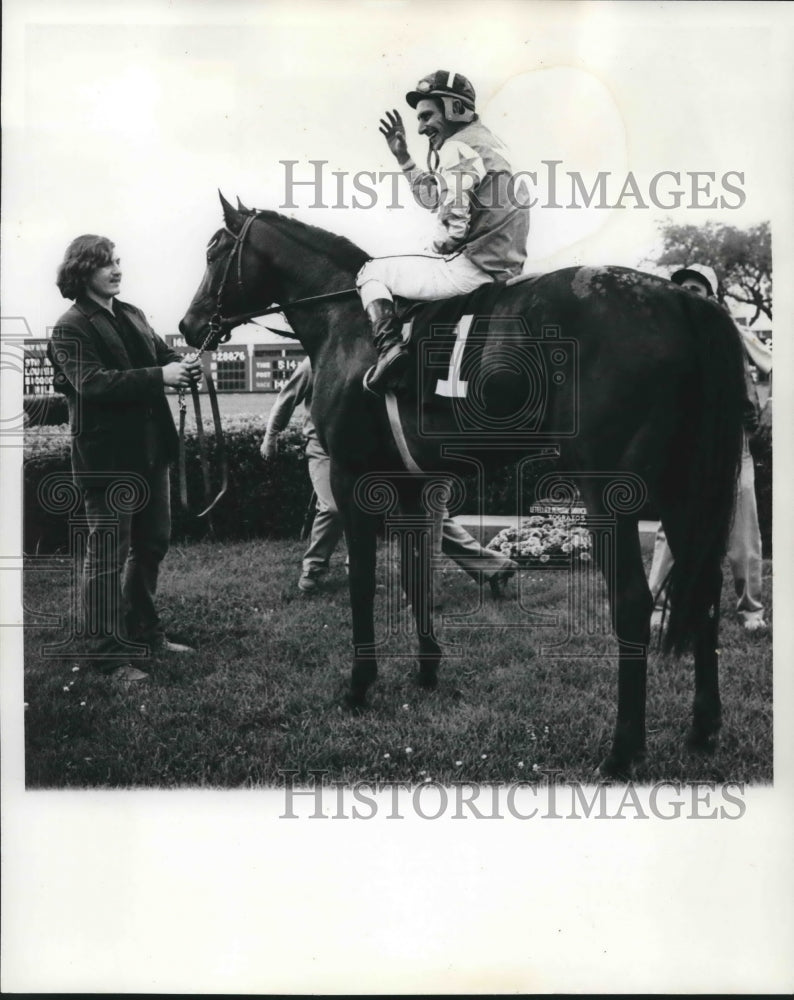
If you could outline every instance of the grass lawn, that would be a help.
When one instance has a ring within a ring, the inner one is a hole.
[[[410,620],[404,610],[396,615],[397,635],[387,635],[385,605],[395,577],[387,559],[379,565],[378,634],[387,638],[369,711],[356,718],[341,706],[350,671],[350,618],[343,556],[338,554],[322,592],[307,598],[296,587],[303,542],[257,540],[231,544],[200,543],[172,548],[161,572],[161,604],[169,634],[197,645],[197,656],[164,658],[153,666],[149,680],[123,687],[66,658],[43,655],[42,646],[66,638],[67,626],[36,626],[35,611],[69,618],[71,561],[64,556],[61,571],[25,573],[26,780],[28,787],[247,787],[280,784],[279,769],[327,770],[331,779],[397,781],[503,781],[542,778],[542,771],[557,770],[561,780],[589,781],[610,740],[616,709],[615,641],[603,634],[573,636],[555,657],[541,648],[564,641],[569,620],[567,574],[559,571],[524,570],[511,600],[496,604],[464,574],[448,563],[437,586],[444,616],[456,616],[442,634],[449,647],[436,693],[426,693],[415,685],[414,639],[404,633]],[[676,780],[769,782],[772,777],[772,636],[746,634],[735,619],[729,571],[723,595],[721,678],[724,720],[720,747],[712,758],[692,756],[683,749],[693,693],[692,661],[650,657],[648,693],[648,761],[637,774],[638,781]],[[560,619],[557,625],[527,628],[532,613]],[[765,563],[765,600],[771,609],[771,563]],[[605,596],[599,585],[593,602],[600,611]],[[644,538],[648,558],[653,537]]]

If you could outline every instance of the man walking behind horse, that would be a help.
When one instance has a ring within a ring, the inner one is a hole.
[[[165,386],[183,389],[201,377],[201,362],[183,360],[153,331],[141,310],[117,299],[121,280],[120,260],[110,239],[84,234],[71,242],[58,269],[56,284],[64,297],[75,301],[55,325],[48,351],[55,373],[54,388],[67,396],[71,430],[71,462],[74,481],[82,493],[89,528],[82,575],[87,656],[99,671],[123,680],[142,680],[148,675],[125,661],[142,651],[130,643],[143,643],[153,652],[188,653],[190,647],[167,640],[154,602],[159,566],[169,547],[171,525],[170,510],[169,465],[177,453],[177,434],[164,390]]]
[[[330,559],[343,535],[343,520],[336,506],[330,484],[330,459],[320,443],[310,412],[313,380],[309,357],[305,358],[297,367],[280,392],[270,413],[260,452],[263,459],[270,460],[277,455],[279,433],[286,429],[295,410],[299,405],[304,404],[303,433],[306,440],[305,451],[310,477],[316,498],[316,512],[312,525],[310,542],[302,560],[302,571],[298,581],[299,590],[307,594],[314,593],[318,588],[321,578],[328,572]]]
[[[522,180],[516,185],[509,154],[502,142],[483,125],[475,111],[475,91],[468,79],[458,73],[439,70],[418,81],[417,88],[406,95],[407,104],[417,112],[418,134],[427,136],[430,145],[427,171],[419,170],[409,154],[401,115],[397,110],[387,112],[379,127],[390,149],[409,180],[418,203],[436,213],[438,222],[429,253],[371,259],[358,273],[357,284],[379,356],[377,365],[364,379],[368,388],[379,393],[396,386],[408,367],[409,358],[402,341],[400,324],[395,315],[393,295],[420,301],[440,300],[469,293],[483,284],[516,276],[523,270],[529,226],[529,199]]]
[[[314,593],[328,569],[330,558],[343,535],[343,519],[337,508],[330,485],[330,459],[320,443],[310,411],[313,381],[310,359],[306,357],[297,367],[281,391],[270,413],[260,452],[263,459],[272,460],[277,453],[278,436],[287,426],[297,406],[304,405],[303,432],[306,438],[306,454],[310,476],[317,499],[317,512],[313,522],[310,543],[303,557],[298,587],[304,594]],[[498,600],[506,596],[507,583],[516,571],[518,565],[501,553],[484,547],[445,511],[442,515],[441,544],[443,553],[453,560],[476,582],[487,580],[493,598]]]

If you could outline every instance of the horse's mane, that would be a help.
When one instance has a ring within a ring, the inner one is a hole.
[[[371,256],[347,238],[329,232],[319,227],[310,225],[299,220],[288,218],[272,210],[259,210],[254,213],[255,218],[263,220],[282,230],[289,229],[289,236],[316,252],[323,252],[338,266],[355,274]]]

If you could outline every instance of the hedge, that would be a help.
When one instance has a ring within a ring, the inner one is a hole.
[[[299,534],[312,493],[303,452],[303,442],[298,425],[292,425],[280,436],[278,457],[266,463],[261,458],[259,448],[264,432],[264,422],[251,418],[227,418],[224,422],[224,438],[229,470],[229,488],[208,519],[194,516],[204,505],[204,490],[198,451],[198,440],[194,432],[186,435],[187,494],[193,514],[183,510],[179,495],[179,479],[176,468],[171,472],[172,537],[176,541],[213,536],[222,539],[242,539],[261,536],[286,537]],[[57,472],[66,479],[70,478],[69,429],[65,426],[27,428],[25,440],[24,489],[25,493],[24,546],[27,553],[65,550],[68,546],[68,515],[44,507],[38,497],[38,486],[46,476]],[[214,436],[209,426],[204,426],[213,488],[218,488],[220,481]]]
[[[68,423],[68,405],[66,397],[59,393],[43,395],[26,395],[23,399],[23,409],[25,426],[55,426]]]
[[[280,436],[278,457],[265,463],[258,452],[265,428],[262,418],[225,418],[224,436],[229,468],[229,489],[207,520],[185,512],[180,503],[176,469],[171,476],[173,531],[173,541],[202,538],[211,535],[219,539],[237,540],[255,537],[296,537],[302,528],[312,491],[303,450],[303,439],[296,421]],[[44,508],[38,499],[38,484],[49,474],[58,473],[68,480],[70,473],[68,426],[56,427],[30,427],[26,430],[24,479],[25,497],[24,547],[27,553],[65,550],[68,545],[68,516]],[[490,471],[480,506],[476,475],[464,476],[465,499],[459,510],[511,515],[517,512],[517,479],[514,469],[510,467]],[[771,525],[772,521],[772,462],[771,433],[757,435],[752,444],[756,465],[756,486],[764,552],[768,558],[772,553]],[[196,511],[203,506],[203,489],[196,436],[191,432],[186,439],[189,500]],[[541,459],[526,467],[522,476],[523,497],[530,496],[536,477],[554,469],[554,459]],[[208,425],[205,430],[214,484],[219,483],[214,437]],[[654,516],[647,508],[640,516]]]

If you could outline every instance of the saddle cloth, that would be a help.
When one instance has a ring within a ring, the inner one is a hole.
[[[401,412],[420,436],[475,436],[479,440],[503,440],[505,434],[542,435],[551,406],[571,393],[560,392],[564,387],[575,388],[576,344],[563,338],[559,328],[549,324],[534,330],[527,315],[533,276],[523,276],[519,281],[494,283],[482,286],[466,296],[430,302],[398,302],[398,314],[403,326],[403,335],[416,364],[406,377],[406,389],[398,394]],[[559,427],[560,419],[555,418],[554,439],[575,431],[575,415],[565,413],[561,422],[571,427]]]

